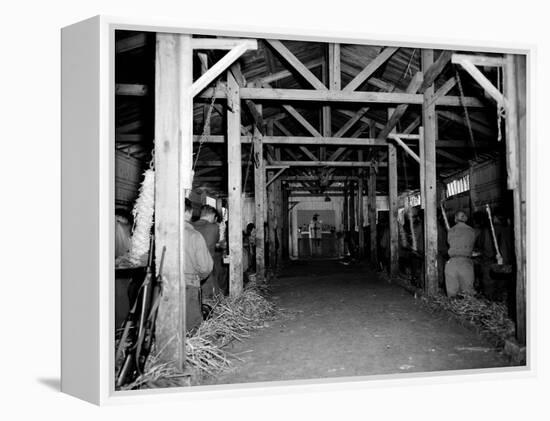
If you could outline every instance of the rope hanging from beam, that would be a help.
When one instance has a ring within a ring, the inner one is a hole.
[[[455,66],[455,73],[458,86],[460,94],[460,101],[465,113],[465,119],[468,127],[469,137],[473,151],[474,157],[477,162],[478,157],[475,145],[475,142],[472,128],[468,110],[465,104],[464,97],[464,93],[458,69]]]
[[[193,173],[198,162],[202,146],[209,138],[208,128],[210,127],[210,123],[212,115],[212,112],[215,106],[216,97],[216,93],[220,84],[218,80],[215,87],[212,92],[212,96],[210,100],[210,104],[208,110],[207,115],[204,122],[203,130],[201,136],[199,140],[199,144],[195,159],[192,167]]]

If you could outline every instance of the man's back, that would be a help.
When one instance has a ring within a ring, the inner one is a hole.
[[[203,219],[199,219],[193,223],[194,228],[201,233],[206,243],[208,249],[212,257],[214,256],[216,243],[218,242],[219,236],[219,229],[217,224],[209,222]]]
[[[184,253],[185,259],[185,272],[187,284],[188,283],[195,286],[199,286],[199,280],[207,277],[213,269],[213,260],[210,254],[203,236],[196,230],[190,222],[185,222],[185,229],[186,241]]]
[[[457,222],[453,227],[449,229],[448,236],[448,240],[449,248],[448,253],[450,257],[471,257],[476,236],[473,228],[462,222]]]

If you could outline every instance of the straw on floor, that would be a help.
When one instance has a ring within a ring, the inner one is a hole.
[[[451,298],[441,295],[434,296],[422,296],[422,301],[431,309],[435,311],[442,310],[448,311],[459,319],[476,327],[481,331],[491,335],[498,345],[502,345],[505,339],[514,335],[514,323],[508,318],[506,305],[503,303],[491,301],[481,297],[469,296],[461,296],[458,298]]]
[[[278,313],[275,307],[265,296],[265,288],[250,282],[239,297],[219,297],[213,306],[210,318],[205,321],[193,332],[186,337],[186,360],[189,373],[184,376],[175,369],[172,364],[164,364],[159,362],[155,354],[149,358],[143,374],[131,383],[121,389],[126,390],[143,388],[177,386],[190,385],[190,378],[199,379],[205,375],[213,376],[230,367],[233,360],[238,360],[237,356],[231,354],[225,349],[228,344],[235,340],[239,341],[247,337],[252,330],[264,327],[264,322],[272,318]]]

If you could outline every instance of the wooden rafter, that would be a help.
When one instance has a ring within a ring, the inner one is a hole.
[[[253,120],[255,125],[260,133],[260,134],[264,134],[264,126],[262,113],[258,109],[255,103],[251,100],[244,100],[247,109]],[[238,84],[241,88],[246,86],[246,80],[241,71],[240,63],[236,63],[231,66],[230,70],[236,80]]]
[[[457,114],[448,111],[438,110],[437,115],[443,118],[460,124],[464,126],[468,124],[465,118]],[[475,131],[488,136],[492,136],[493,132],[490,128],[477,122],[470,120],[470,127]]]
[[[445,66],[450,62],[453,52],[449,50],[444,50],[437,59],[424,74],[424,76],[422,84],[418,90],[419,93],[423,93],[426,89],[434,83],[436,78],[440,75]]]
[[[408,108],[408,104],[400,104],[395,110],[392,114],[387,123],[378,136],[383,139],[387,137],[399,121]],[[422,72],[418,72],[411,80],[407,88],[406,93],[415,93],[421,87],[423,77]]]
[[[472,78],[478,82],[489,95],[492,99],[496,101],[498,105],[508,106],[506,99],[500,91],[487,78],[476,66],[470,59],[465,56],[457,55],[453,55],[452,61],[459,64],[469,73]]]
[[[492,67],[502,67],[504,64],[504,58],[500,57],[489,56],[475,55],[457,54],[453,54],[453,62],[459,62],[457,61],[467,60],[473,64],[477,66]]]
[[[418,94],[410,94],[399,92],[390,92],[356,91],[350,92],[322,90],[300,89],[273,89],[247,87],[241,90],[241,99],[284,101],[338,102],[353,103],[405,104],[412,104],[421,105],[424,96]],[[436,105],[440,106],[455,107],[462,107],[463,105],[474,108],[481,108],[485,106],[478,98],[470,97],[461,98],[457,96],[444,96],[436,100]],[[199,96],[202,98],[210,98],[215,95],[217,99],[226,97],[224,89],[215,90],[211,88],[206,90]]]
[[[139,84],[131,84],[117,83],[115,86],[115,94],[121,96],[146,96],[148,93],[148,89],[147,85]]]
[[[289,105],[283,105],[283,108],[303,127],[311,134],[314,136],[318,137],[322,137],[322,134],[315,129],[293,106]]]
[[[202,91],[224,71],[249,49],[255,49],[255,47],[248,40],[240,43],[234,47],[217,62],[204,74],[199,77],[193,84],[191,90],[190,94],[193,98]]]
[[[283,148],[283,152],[284,150],[290,157],[296,161],[298,161],[301,159],[289,148]]]
[[[147,38],[146,33],[142,33],[135,35],[116,41],[116,54],[122,53],[136,49],[145,46],[147,42]]]
[[[266,83],[272,83],[292,76],[294,74],[288,70],[283,70],[275,73],[271,73],[267,76],[257,78],[252,80],[250,84],[255,84],[261,86]],[[322,65],[324,60],[320,58],[303,64],[309,69],[313,69]]]
[[[278,128],[286,137],[290,137],[293,136],[291,132],[279,121],[274,121],[274,126]]]
[[[397,47],[386,47],[382,52],[363,69],[353,80],[348,83],[344,89],[347,92],[351,92],[355,90],[361,86],[377,69],[389,59],[398,49]]]
[[[369,109],[369,107],[362,107],[351,117],[348,120],[334,135],[335,137],[339,137],[344,135],[352,126],[364,116]]]
[[[275,49],[286,61],[289,64],[306,80],[315,88],[321,90],[325,90],[328,88],[297,58],[287,47],[283,45],[281,41],[277,40],[266,40],[269,45]]]
[[[192,38],[192,48],[195,50],[231,50],[238,46],[245,45],[249,49],[253,50],[257,49],[257,41],[254,39],[246,39],[224,38]]]
[[[402,147],[402,149],[406,151],[416,162],[420,164],[420,157],[413,151],[409,147],[406,143],[397,136],[396,135],[393,139]]]
[[[342,147],[342,150],[336,155],[333,154],[330,158],[334,160],[338,159],[344,151],[349,150],[344,146],[387,146],[387,141],[376,138],[355,138],[351,137],[345,138],[338,138],[334,137],[326,138],[290,136],[265,136],[261,139],[264,144],[285,145],[314,145],[330,145]],[[467,140],[447,139],[438,139],[436,142],[437,148],[450,149],[463,148],[468,145]],[[213,143],[222,144],[226,143],[226,136],[216,135],[203,139],[203,143]],[[492,142],[476,140],[476,148],[489,148],[493,146]],[[247,144],[252,143],[253,136],[241,136],[241,144]],[[417,141],[404,138],[400,136],[407,144],[416,145]],[[195,134],[194,139],[194,143],[200,143],[201,136]],[[125,146],[125,142],[117,142],[117,146]]]

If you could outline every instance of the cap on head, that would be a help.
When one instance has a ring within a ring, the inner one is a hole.
[[[214,220],[217,216],[217,210],[213,207],[207,204],[203,205],[201,207],[200,217],[203,218],[208,217],[212,217]]]
[[[469,219],[468,218],[465,212],[461,210],[460,210],[455,213],[455,222],[465,222]]]

